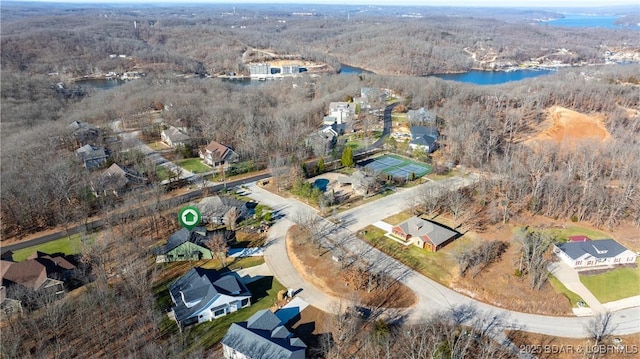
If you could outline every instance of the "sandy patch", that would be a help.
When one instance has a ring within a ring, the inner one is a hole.
[[[603,123],[604,119],[604,115],[588,115],[558,106],[552,106],[548,111],[547,119],[541,124],[546,128],[535,136],[525,141],[525,143],[530,143],[548,141],[552,141],[559,144],[568,144],[572,145],[582,141],[593,141],[604,142],[611,139],[611,135],[605,127]]]

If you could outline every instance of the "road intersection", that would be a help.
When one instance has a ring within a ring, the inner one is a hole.
[[[496,307],[473,299],[441,285],[404,265],[395,259],[377,250],[354,236],[356,231],[409,207],[412,199],[428,186],[438,190],[462,187],[479,180],[478,176],[471,174],[465,177],[454,177],[438,182],[429,182],[415,187],[402,189],[396,193],[368,203],[344,212],[336,216],[342,223],[338,233],[334,232],[330,235],[342,238],[341,245],[356,253],[362,253],[374,270],[383,270],[393,275],[415,292],[419,302],[407,312],[409,322],[418,322],[428,314],[462,305],[471,305],[488,317],[500,318],[504,329],[514,329],[560,337],[583,338],[588,336],[586,329],[592,321],[592,317],[559,317],[539,315],[517,312]],[[271,228],[265,252],[265,261],[274,275],[283,285],[295,289],[301,289],[299,296],[311,304],[325,311],[334,312],[339,306],[341,300],[326,294],[316,287],[304,280],[292,265],[287,255],[285,244],[285,236],[297,213],[310,210],[308,206],[294,199],[280,197],[259,187],[254,183],[247,185],[249,197],[266,205],[286,215]],[[640,308],[634,307],[612,312],[612,322],[615,335],[633,334],[640,332]]]

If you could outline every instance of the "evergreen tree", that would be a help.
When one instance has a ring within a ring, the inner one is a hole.
[[[343,150],[341,161],[342,165],[346,167],[353,167],[355,165],[353,155],[352,148],[348,146]]]

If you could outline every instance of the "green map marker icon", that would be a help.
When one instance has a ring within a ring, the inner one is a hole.
[[[191,230],[200,224],[201,219],[201,215],[199,211],[196,207],[192,206],[186,206],[181,209],[178,215],[178,219],[181,226],[189,230]]]

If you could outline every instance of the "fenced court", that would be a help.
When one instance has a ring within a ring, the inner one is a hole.
[[[419,178],[427,174],[431,171],[431,166],[426,164],[393,155],[383,155],[383,156],[363,161],[359,165],[374,171],[388,174],[395,178],[402,178],[406,180],[410,179],[413,173],[413,178]]]

